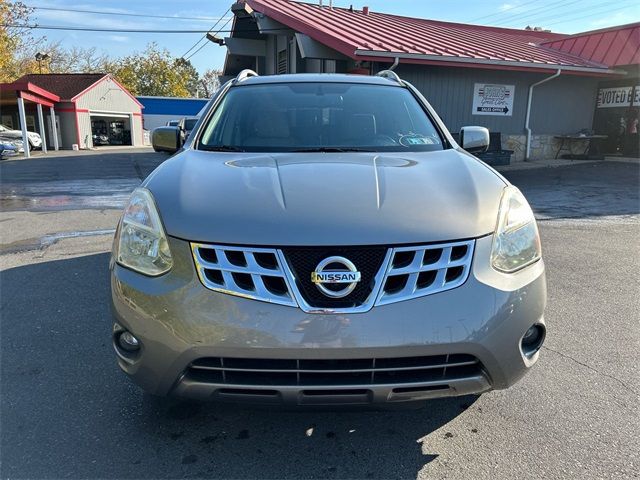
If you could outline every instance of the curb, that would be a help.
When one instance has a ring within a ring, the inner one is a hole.
[[[551,160],[547,161],[521,162],[509,165],[491,167],[500,172],[507,172],[539,169],[546,168],[555,168],[588,164],[602,163],[606,160]]]

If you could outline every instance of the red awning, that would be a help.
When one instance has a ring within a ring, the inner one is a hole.
[[[23,98],[24,100],[50,107],[54,106],[54,104],[60,101],[60,97],[29,82],[23,82],[18,81],[10,83],[4,83],[0,84],[0,104],[13,104],[16,102],[16,98]]]

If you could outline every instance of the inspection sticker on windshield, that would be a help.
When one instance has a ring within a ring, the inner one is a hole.
[[[431,145],[437,143],[432,138],[419,135],[405,135],[400,138],[400,144],[404,146],[425,145]]]
[[[512,116],[515,86],[513,85],[489,84],[475,83],[474,90],[472,114],[477,115],[487,115]]]

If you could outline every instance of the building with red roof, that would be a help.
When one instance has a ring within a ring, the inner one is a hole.
[[[143,146],[142,105],[129,91],[110,75],[101,73],[79,74],[33,74],[25,75],[13,82],[0,84],[0,103],[2,107],[0,122],[11,129],[21,129],[39,132],[44,144],[43,149],[60,147],[70,149],[75,144],[81,149],[105,145],[124,145]],[[48,107],[48,111],[43,111],[42,106]]]
[[[310,3],[287,0],[242,0],[233,4],[234,22],[232,32],[224,41],[227,51],[224,74],[232,77],[247,67],[264,74],[327,72],[369,74],[394,66],[396,73],[419,89],[440,114],[451,132],[457,132],[463,125],[481,125],[502,134],[503,143],[515,150],[514,160],[554,156],[564,140],[557,137],[585,132],[606,135],[601,147],[606,153],[628,153],[627,124],[633,124],[639,100],[640,23],[573,35],[567,35],[534,29],[523,30],[447,22],[374,12],[367,8],[340,8],[327,1]],[[564,146],[574,153],[586,150],[586,141],[564,141]]]

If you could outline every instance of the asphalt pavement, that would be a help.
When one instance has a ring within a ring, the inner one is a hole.
[[[110,342],[108,253],[118,213],[130,190],[167,157],[145,149],[82,153],[0,162],[0,463],[1,478],[470,478],[637,478],[640,471],[640,378],[638,371],[640,344],[640,165],[636,163],[600,162],[504,173],[525,192],[540,221],[550,299],[546,314],[548,336],[537,366],[511,389],[470,397],[435,400],[410,410],[281,410],[155,398],[145,395],[118,370]]]

